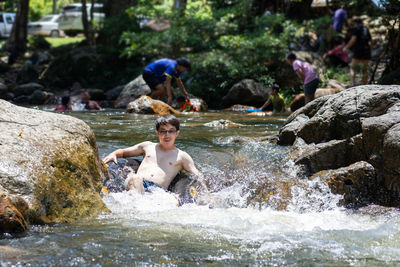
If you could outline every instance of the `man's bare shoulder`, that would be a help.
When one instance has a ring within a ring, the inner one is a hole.
[[[186,152],[177,148],[179,157],[181,157],[182,160],[192,160],[191,156]]]
[[[144,148],[149,147],[155,146],[157,144],[150,141],[145,141],[137,144],[135,145],[138,146],[139,146]]]

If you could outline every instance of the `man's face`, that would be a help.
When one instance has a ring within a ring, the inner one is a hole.
[[[180,109],[182,106],[184,106],[185,102],[183,101],[177,101],[177,104]]]
[[[180,132],[179,130],[176,130],[175,126],[174,126],[170,124],[165,124],[167,125],[162,125],[160,126],[158,131],[156,130],[157,135],[159,138],[160,144],[166,144],[164,145],[174,144],[175,140]]]
[[[187,68],[183,66],[179,65],[177,65],[177,67],[178,71],[182,73],[188,70],[187,69]]]

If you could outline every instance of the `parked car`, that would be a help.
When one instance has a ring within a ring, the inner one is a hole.
[[[0,38],[8,38],[10,35],[12,29],[16,14],[14,13],[0,13]]]
[[[78,3],[70,4],[63,7],[59,21],[59,29],[64,31],[66,35],[74,36],[78,33],[83,32],[82,13],[82,4]],[[94,26],[99,27],[103,23],[105,15],[103,12],[103,4],[95,4],[94,7],[93,14]],[[86,7],[87,9],[88,19],[90,19],[91,9],[92,5],[87,3]]]
[[[39,35],[49,36],[54,37],[58,37],[62,34],[60,33],[58,21],[60,16],[59,14],[57,15],[48,15],[43,17],[38,21],[34,22],[30,22],[28,25],[28,34]]]

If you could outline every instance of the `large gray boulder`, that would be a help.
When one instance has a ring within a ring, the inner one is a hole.
[[[126,108],[128,104],[143,95],[147,95],[151,93],[151,89],[149,87],[143,79],[142,74],[135,79],[127,84],[122,91],[116,100],[115,99],[114,106],[116,108]]]
[[[272,91],[272,88],[267,88],[251,79],[245,79],[234,85],[222,99],[222,105],[225,107],[229,107],[233,105],[238,104],[254,106],[259,106],[263,105],[270,95]]]
[[[107,209],[100,197],[101,182],[107,179],[108,173],[98,154],[95,137],[89,126],[82,121],[70,116],[30,109],[16,106],[4,100],[0,100],[0,202],[13,204],[23,216],[26,221],[33,223],[58,222],[70,222],[80,218],[98,215]]]
[[[365,162],[372,166],[375,179],[368,179],[372,184],[367,185],[375,190],[373,196],[369,201],[391,206],[400,206],[400,200],[400,159],[400,85],[385,86],[367,85],[351,88],[337,94],[318,98],[292,114],[287,120],[280,130],[278,143],[284,145],[293,145],[289,158],[297,165],[301,166],[306,176],[310,176],[318,172],[326,170],[333,170],[347,167],[358,162]],[[354,182],[351,186],[356,187],[358,182]]]

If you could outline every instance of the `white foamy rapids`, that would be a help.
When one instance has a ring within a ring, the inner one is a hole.
[[[282,235],[303,235],[307,233],[317,233],[323,231],[366,231],[377,228],[382,222],[374,220],[369,216],[352,215],[340,209],[328,210],[320,212],[296,213],[298,212],[277,211],[269,209],[259,210],[251,208],[216,208],[212,209],[207,206],[199,206],[195,204],[188,204],[178,207],[176,203],[176,198],[168,193],[160,191],[151,194],[140,195],[136,193],[113,193],[107,196],[104,200],[113,213],[109,216],[117,218],[127,225],[132,226],[132,222],[144,221],[150,225],[178,225],[199,234],[199,231],[210,238],[220,237],[230,239],[238,239],[244,242],[270,242],[271,238]]]
[[[297,234],[305,232],[334,231],[338,230],[363,231],[376,228],[381,222],[374,220],[369,216],[351,214],[340,208],[331,207],[322,211],[311,211],[299,213],[295,208],[289,211],[278,211],[267,208],[262,210],[251,208],[239,208],[235,207],[229,208],[212,208],[208,205],[200,206],[192,203],[179,206],[175,195],[157,189],[151,193],[139,194],[133,191],[117,193],[111,193],[103,199],[112,212],[111,217],[131,226],[133,222],[143,221],[151,225],[178,225],[197,233],[201,230],[205,235],[218,236],[230,239],[239,239],[245,241],[263,241],[277,235]],[[237,191],[237,196],[228,194],[228,192],[220,192],[218,196],[222,199],[231,197],[239,199],[240,191],[237,187],[233,189]]]
[[[342,195],[333,194],[329,187],[326,183],[321,182],[319,178],[317,178],[311,181],[307,180],[305,181],[306,187],[304,188],[297,186],[291,187],[291,193],[292,197],[290,203],[286,210],[300,213],[307,212],[316,212],[321,211],[338,209],[339,200],[343,199]]]

